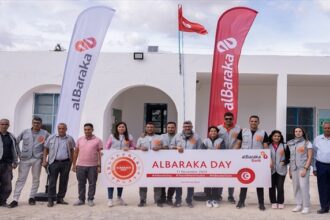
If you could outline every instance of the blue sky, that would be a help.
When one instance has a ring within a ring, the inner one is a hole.
[[[111,24],[102,49],[105,52],[123,52],[146,51],[148,45],[158,45],[161,52],[177,53],[177,5],[182,3],[184,16],[189,20],[203,24],[207,29],[209,34],[205,36],[192,33],[184,33],[184,52],[198,54],[212,54],[217,21],[220,15],[229,8],[237,6],[246,6],[254,9],[259,12],[245,42],[242,53],[246,54],[269,55],[307,55],[326,56],[330,55],[330,0],[119,0],[114,1],[110,0],[79,0],[74,1],[66,0],[0,0],[0,51],[19,51],[23,50],[34,51],[45,51],[52,50],[58,42],[65,48],[68,48],[75,21],[80,12],[91,6],[102,5],[113,7],[117,12]]]

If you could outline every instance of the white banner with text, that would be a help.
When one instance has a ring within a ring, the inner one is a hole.
[[[181,153],[175,150],[171,150],[149,151],[145,152],[137,150],[124,151],[116,150],[104,150],[102,158],[102,171],[101,176],[102,180],[107,187],[120,187],[133,185],[143,187],[220,187],[271,187],[270,154],[270,150],[187,150]]]

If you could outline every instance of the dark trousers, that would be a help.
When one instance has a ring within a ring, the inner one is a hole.
[[[230,187],[228,189],[228,198],[234,198],[234,189],[236,188]],[[222,196],[223,188],[221,188],[223,187],[219,188],[219,192],[221,198]]]
[[[216,188],[206,187],[204,190],[205,193],[207,197],[207,200],[214,200],[219,201],[220,199],[220,188]]]
[[[71,164],[70,160],[66,160],[68,161],[55,161],[51,164],[49,166],[49,178],[48,199],[53,201],[56,197],[56,188],[58,176],[60,176],[59,181],[59,189],[57,195],[57,199],[63,199],[65,196],[67,189]]]
[[[260,204],[264,204],[264,188],[257,188],[257,192],[258,202]],[[242,188],[240,189],[239,202],[240,202],[244,203],[246,198],[247,193],[247,189],[249,188]]]
[[[108,199],[113,199],[113,197],[114,187],[108,187]],[[120,198],[122,197],[123,188],[122,187],[118,187],[117,190],[117,197]]]
[[[186,202],[188,203],[192,203],[193,196],[194,192],[194,188],[192,187],[188,187],[187,189],[187,193]],[[181,203],[182,201],[182,188],[180,187],[176,188],[175,187],[176,199],[176,203]]]
[[[84,201],[85,201],[86,195],[86,185],[88,179],[88,200],[94,200],[94,196],[96,191],[96,185],[98,174],[97,170],[97,166],[88,167],[84,166],[77,166],[76,174],[78,182],[78,186],[79,200]]]
[[[169,187],[167,191],[167,196],[166,193],[166,188],[164,187],[162,188],[161,197],[161,201],[164,202],[167,200],[168,201],[172,201],[174,193],[175,193],[175,187]]]
[[[10,164],[4,163],[0,163],[0,205],[1,205],[5,204],[12,191],[12,184],[11,182],[13,177],[12,170],[12,165]]]
[[[284,202],[284,186],[285,176],[283,176],[275,172],[271,177],[271,183],[272,185],[270,189],[269,187],[269,195],[270,201],[273,205],[274,203],[283,204]],[[276,190],[277,192],[277,197],[276,194]]]
[[[328,210],[330,207],[330,164],[324,163],[322,163],[318,161],[316,161],[317,175],[317,180],[319,196],[320,204],[322,209],[324,209]]]

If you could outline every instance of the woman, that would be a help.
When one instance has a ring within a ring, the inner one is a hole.
[[[271,154],[271,174],[272,172],[271,180],[272,184],[270,189],[269,187],[269,196],[271,204],[273,209],[278,209],[276,208],[283,209],[284,207],[284,183],[287,172],[287,164],[284,162],[286,161],[285,152],[284,139],[281,132],[277,130],[273,130],[269,137],[269,147]],[[277,190],[277,196],[275,195]]]
[[[293,131],[294,135],[294,139],[287,142],[287,148],[290,154],[290,167],[289,174],[292,179],[294,195],[296,200],[297,206],[291,211],[296,212],[301,211],[302,214],[306,214],[309,213],[310,201],[309,185],[310,167],[312,160],[313,154],[312,145],[309,140],[308,140],[304,131],[301,127],[296,127]]]
[[[215,126],[210,126],[208,129],[208,138],[204,139],[203,143],[202,144],[202,149],[208,149],[212,150],[221,149],[225,149],[225,144],[222,138],[219,138],[218,135],[219,129]],[[207,197],[206,206],[210,208],[214,207],[215,208],[219,207],[220,197],[220,188],[210,187],[208,187],[204,189]]]
[[[128,131],[127,126],[125,122],[120,122],[116,124],[115,133],[111,134],[105,146],[106,151],[107,150],[122,150],[127,151],[135,148],[132,135],[128,134]],[[117,198],[118,204],[123,205],[127,205],[122,198],[123,187],[118,187],[117,190]],[[108,207],[112,207],[113,205],[113,194],[114,188],[112,187],[108,187]]]

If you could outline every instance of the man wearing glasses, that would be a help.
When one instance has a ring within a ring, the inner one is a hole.
[[[12,134],[8,132],[9,124],[9,119],[0,119],[0,207],[7,207],[6,202],[12,191],[12,184],[11,182],[13,175],[11,170],[16,168],[18,163],[18,159],[20,152],[15,138]]]
[[[219,137],[223,139],[225,143],[225,149],[233,149],[237,141],[237,137],[240,130],[241,130],[239,125],[234,124],[234,115],[230,112],[226,112],[224,115],[224,122],[223,124],[218,126],[219,132]],[[234,189],[235,188],[232,187],[228,188],[228,201],[233,204],[235,204],[234,193]],[[220,188],[219,192],[220,194],[220,200],[222,200],[222,194],[223,188]]]

